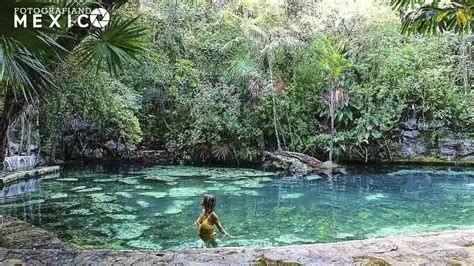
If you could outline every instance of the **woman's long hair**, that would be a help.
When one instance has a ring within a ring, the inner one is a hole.
[[[210,194],[205,194],[202,200],[201,205],[205,210],[206,213],[211,213],[214,211],[216,204],[216,198],[214,195]]]

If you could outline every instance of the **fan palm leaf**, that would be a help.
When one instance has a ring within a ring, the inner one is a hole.
[[[137,60],[139,55],[145,50],[145,42],[142,38],[146,29],[145,27],[140,26],[135,23],[138,18],[130,19],[123,18],[111,21],[104,29],[97,29],[92,32],[90,37],[83,42],[77,49],[77,58],[81,60],[82,63],[87,65],[92,64],[96,65],[97,69],[100,69],[104,63],[109,72],[115,74],[123,68],[124,63],[129,62],[132,60]]]

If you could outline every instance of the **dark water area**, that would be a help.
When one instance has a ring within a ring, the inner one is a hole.
[[[67,166],[59,175],[23,181],[3,188],[0,195],[0,214],[11,215],[56,233],[62,239],[86,248],[129,249],[157,249],[176,250],[202,247],[194,223],[200,211],[199,203],[204,193],[214,193],[217,198],[217,212],[223,224],[235,238],[219,238],[219,246],[277,246],[294,244],[330,242],[457,229],[474,228],[474,168],[394,166],[371,165],[367,167],[349,166],[347,175],[324,178],[314,175],[298,180],[284,178],[276,173],[250,169],[182,166],[159,166],[149,167],[133,165],[110,164],[96,165]]]

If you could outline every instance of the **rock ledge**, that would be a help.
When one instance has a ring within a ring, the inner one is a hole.
[[[393,237],[344,242],[338,243],[302,245],[268,248],[227,248],[186,250],[178,252],[136,251],[81,250],[71,245],[65,245],[50,233],[13,218],[3,217],[3,224],[0,228],[0,265],[69,265],[73,264],[86,265],[125,265],[136,264],[143,265],[158,264],[203,265],[240,264],[275,265],[298,265],[302,264],[321,265],[451,265],[474,265],[474,230],[466,230],[450,231],[406,237]]]

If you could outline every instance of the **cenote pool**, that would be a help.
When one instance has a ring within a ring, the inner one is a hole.
[[[272,173],[248,169],[220,168],[206,168],[183,166],[159,166],[150,168],[119,170],[89,169],[63,171],[60,176],[29,180],[4,188],[0,197],[0,214],[12,215],[58,234],[62,239],[86,248],[127,249],[155,249],[176,250],[202,247],[193,224],[200,211],[199,203],[204,193],[214,193],[217,197],[217,212],[228,231],[237,237],[219,239],[219,246],[271,246],[362,239],[395,235],[406,235],[432,231],[469,228],[474,228],[474,169],[422,168],[404,168],[376,170],[349,169],[347,175],[325,180],[312,175],[306,180],[289,180]]]

